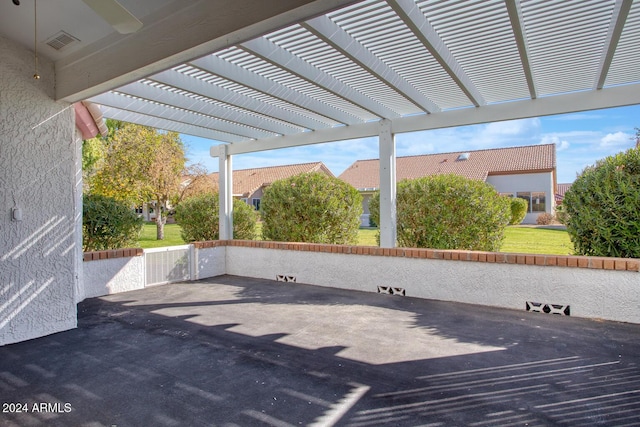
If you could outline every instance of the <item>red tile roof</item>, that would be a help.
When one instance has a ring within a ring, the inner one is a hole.
[[[286,178],[303,173],[318,172],[323,172],[329,176],[334,177],[333,173],[321,162],[308,163],[278,166],[237,170],[233,170],[233,193],[242,197],[247,197],[263,186],[266,186],[277,180]],[[209,175],[213,182],[214,188],[218,188],[219,177],[217,172]]]
[[[516,173],[551,171],[556,169],[555,148],[554,144],[525,146],[483,150],[400,157],[396,158],[396,173],[398,181],[432,175],[452,173],[472,179],[485,181],[489,175],[500,175]],[[358,189],[379,188],[379,159],[359,160],[354,163],[338,177]],[[462,160],[459,156],[468,153],[468,159]]]

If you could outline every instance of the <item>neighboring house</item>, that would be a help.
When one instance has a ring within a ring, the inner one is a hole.
[[[242,200],[256,209],[260,209],[260,202],[265,188],[275,181],[297,175],[302,173],[319,172],[324,173],[329,176],[334,177],[333,173],[321,162],[308,163],[268,167],[239,170],[233,170],[233,196]],[[213,183],[213,188],[217,190],[218,186],[218,173],[213,173],[209,175]]]
[[[572,184],[573,183],[558,183],[557,186],[555,198],[556,204],[557,205],[561,204],[567,191],[568,191]]]
[[[556,157],[555,144],[538,145],[471,151],[400,157],[396,158],[396,174],[398,182],[405,179],[413,179],[425,176],[450,173],[489,183],[501,194],[526,199],[529,203],[529,210],[523,222],[533,224],[539,214],[544,212],[553,213],[555,207],[554,198],[556,186]],[[361,222],[363,226],[369,225],[369,210],[368,203],[372,194],[379,189],[379,159],[357,160],[338,177],[358,189],[363,197],[363,214]]]

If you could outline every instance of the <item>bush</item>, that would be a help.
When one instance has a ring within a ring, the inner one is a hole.
[[[176,207],[175,220],[182,227],[181,236],[185,242],[219,240],[219,195],[215,193],[197,195],[184,200]],[[256,238],[256,230],[257,214],[253,208],[242,201],[233,199],[233,238],[241,240],[251,240]]]
[[[261,202],[261,210],[263,221],[262,235],[265,240],[338,244],[357,244],[360,219],[362,212],[362,197],[355,188],[339,179],[320,173],[307,173],[277,181],[265,189]]]
[[[587,167],[575,181],[565,195],[563,204],[567,217],[567,230],[574,245],[575,252],[580,255],[640,258],[640,149],[635,148],[598,161],[595,166]]]
[[[514,197],[509,199],[510,201],[510,206],[511,216],[509,224],[512,225],[516,225],[521,224],[524,219],[527,213],[528,209],[528,204],[527,200],[520,198]]]
[[[83,195],[83,251],[93,251],[115,249],[136,246],[143,226],[143,220],[129,206],[110,197],[92,194],[93,195]]]
[[[564,225],[566,225],[568,221],[568,216],[564,207],[565,206],[561,204],[556,206],[556,211],[555,213],[556,221]]]
[[[424,248],[498,251],[504,238],[504,229],[511,219],[510,200],[501,196],[488,184],[455,175],[437,175],[399,182],[397,192],[397,226],[398,244],[402,247],[420,247]],[[369,206],[375,222],[379,221],[379,194],[375,194]]]
[[[549,225],[553,223],[555,219],[554,215],[545,212],[538,215],[536,219],[536,224],[539,225]]]

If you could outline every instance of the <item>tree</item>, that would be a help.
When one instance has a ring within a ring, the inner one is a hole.
[[[302,174],[276,181],[266,188],[261,201],[261,211],[263,219],[262,235],[265,240],[342,244],[357,244],[360,219],[362,212],[362,199],[357,190],[340,179],[315,172]]]
[[[183,144],[176,132],[162,132],[148,127],[132,124],[125,124],[115,130],[108,144],[102,167],[95,175],[92,186],[95,193],[105,195],[135,206],[145,203],[154,203],[156,210],[157,240],[164,240],[164,227],[170,202],[176,201],[180,193],[182,177],[186,161]]]
[[[139,237],[143,224],[142,220],[127,205],[112,198],[95,194],[91,195],[84,194],[83,199],[83,251],[93,251],[123,248],[129,246],[135,245]]]

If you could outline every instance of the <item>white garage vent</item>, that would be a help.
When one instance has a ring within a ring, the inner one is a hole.
[[[378,286],[377,288],[377,292],[379,293],[392,295],[396,295],[405,296],[406,294],[405,290],[404,288],[385,286]]]
[[[556,314],[570,316],[570,305],[556,304],[552,304],[526,301],[526,310],[528,311],[545,313],[550,314]]]
[[[276,281],[279,282],[297,282],[297,280],[295,276],[287,275],[276,275]]]

